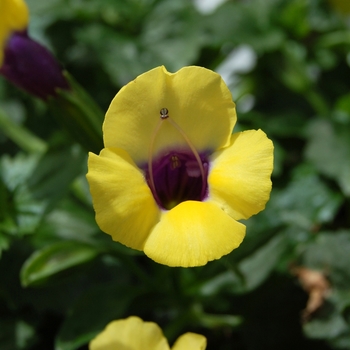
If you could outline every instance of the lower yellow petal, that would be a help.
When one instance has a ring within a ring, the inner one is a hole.
[[[158,222],[160,214],[158,207],[147,184],[141,172],[136,166],[128,154],[124,150],[116,149],[108,149],[104,148],[98,156],[92,153],[89,154],[87,178],[90,186],[90,190],[96,215],[96,220],[101,230],[112,236],[113,240],[120,242],[125,245],[135,249],[142,250],[145,241],[154,225]]]
[[[230,215],[237,220],[246,219],[264,209],[269,198],[272,186],[270,177],[273,169],[273,145],[264,132],[260,130],[250,130],[244,132],[233,134],[231,138],[231,143],[229,147],[213,155],[213,160],[211,166],[211,170],[208,179],[210,199],[217,203]]]
[[[193,333],[187,333],[179,337],[172,348],[172,350],[202,350],[206,349],[207,342],[205,337],[201,335]]]
[[[89,345],[89,350],[165,350],[169,350],[169,346],[167,341],[163,335],[161,330],[158,325],[152,322],[144,322],[139,318],[135,316],[128,317],[130,318],[114,321],[108,324],[106,328],[91,341]]]
[[[243,239],[245,234],[245,226],[231,218],[215,204],[209,202],[185,201],[167,212],[163,212],[160,222],[156,225],[145,243],[144,250],[145,254],[156,262],[170,266],[180,266],[185,267],[205,265],[209,261],[220,258],[239,246]]]

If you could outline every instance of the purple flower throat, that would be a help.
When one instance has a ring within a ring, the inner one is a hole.
[[[170,210],[178,204],[186,200],[202,201],[207,195],[208,186],[207,181],[209,166],[208,153],[199,154],[182,129],[169,117],[167,108],[162,108],[160,112],[160,120],[154,132],[149,151],[149,155],[148,164],[142,168],[144,169],[147,182],[158,205],[163,209]],[[170,150],[162,153],[153,158],[153,148],[154,140],[164,122],[170,122],[184,138],[188,147],[180,149]]]

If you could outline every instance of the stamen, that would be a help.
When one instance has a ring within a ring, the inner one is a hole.
[[[202,161],[197,151],[192,143],[189,139],[186,134],[178,124],[169,117],[169,113],[167,108],[162,108],[160,111],[160,119],[154,130],[151,141],[149,149],[148,162],[148,169],[150,184],[150,186],[156,201],[161,204],[161,201],[157,193],[154,180],[152,163],[153,161],[153,153],[156,136],[158,133],[164,121],[168,121],[182,136],[190,148],[198,164],[202,181],[201,194],[201,198],[204,198],[206,187],[206,179]],[[181,162],[177,156],[172,156],[171,161],[171,165],[173,169],[181,166]]]
[[[162,125],[162,121],[163,121],[169,118],[168,112],[168,108],[162,108],[160,111],[160,120],[157,125],[154,131],[151,139],[151,143],[149,149],[148,164],[148,168],[150,181],[150,185],[156,201],[161,202],[157,194],[154,181],[153,172],[152,162],[153,158],[153,152],[154,144],[156,136],[160,129]]]
[[[206,185],[205,173],[202,162],[198,153],[194,146],[180,126],[170,118],[166,119],[172,124],[172,126],[176,128],[182,136],[190,148],[192,152],[195,157],[199,167],[202,179],[201,199],[202,198],[203,198],[205,193]]]
[[[153,150],[156,136],[160,129],[163,123],[162,122],[167,118],[162,118],[162,112],[161,114],[161,119],[159,120],[157,125],[153,133],[149,149],[148,162],[148,168],[150,183],[151,189],[155,198],[155,199],[158,203],[162,203],[161,202],[157,194],[154,181],[153,172],[152,162],[153,158]]]
[[[172,170],[173,170],[180,167],[181,165],[181,163],[179,159],[176,155],[172,155],[174,156],[171,156],[171,166]]]

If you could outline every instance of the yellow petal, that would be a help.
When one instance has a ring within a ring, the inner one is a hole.
[[[0,67],[2,66],[3,58],[3,53],[6,42],[10,34],[14,31],[21,31],[25,29],[28,24],[28,20],[29,16],[28,9],[24,1],[20,0],[0,0]]]
[[[212,155],[212,159],[211,170],[208,179],[210,199],[219,204],[219,205],[236,220],[246,219],[264,209],[265,205],[269,198],[272,185],[270,178],[273,167],[273,145],[264,132],[260,130],[250,130],[244,132],[233,134],[231,140],[231,145],[227,148]]]
[[[126,319],[114,321],[108,324],[104,331],[99,334],[90,342],[89,347],[90,350],[169,350],[169,346],[167,341],[164,337],[161,330],[158,325],[152,322],[144,322],[139,318],[135,316],[132,316]]]
[[[130,157],[124,150],[116,149],[103,149],[99,156],[92,153],[89,154],[87,178],[90,186],[90,191],[93,199],[93,203],[96,214],[96,220],[101,230],[112,236],[112,239],[132,248],[142,250],[145,241],[153,226],[158,222],[159,216],[159,209],[145,180],[142,173],[136,166]]]
[[[144,253],[156,262],[170,266],[180,266],[185,267],[205,265],[209,261],[220,258],[224,255],[229,253],[240,245],[245,235],[245,226],[234,220],[220,209],[217,205],[210,202],[187,201],[182,203],[167,212],[163,212],[160,222],[155,226],[148,239],[144,247]]]
[[[148,148],[154,135],[154,131],[160,120],[160,111],[163,107],[168,109],[170,118],[178,124],[198,151],[212,151],[228,145],[231,133],[236,120],[235,104],[233,103],[231,93],[219,75],[205,68],[192,66],[183,68],[174,74],[167,72],[164,67],[159,67],[143,74],[122,88],[113,100],[107,112],[103,127],[105,147],[118,147],[126,150],[138,165],[147,162]],[[180,147],[186,144],[182,135],[169,122],[164,121],[155,141],[154,154],[168,148]]]
[[[179,337],[172,348],[172,350],[202,350],[206,349],[207,342],[205,337],[201,335],[193,333],[187,333]]]

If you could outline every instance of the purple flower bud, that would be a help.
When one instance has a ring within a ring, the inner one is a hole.
[[[15,32],[9,37],[4,50],[4,60],[0,69],[0,73],[15,85],[36,96],[45,100],[52,96],[56,96],[56,89],[69,89],[69,86],[62,72],[62,69],[51,53],[44,47],[29,37],[26,30],[22,32]]]

